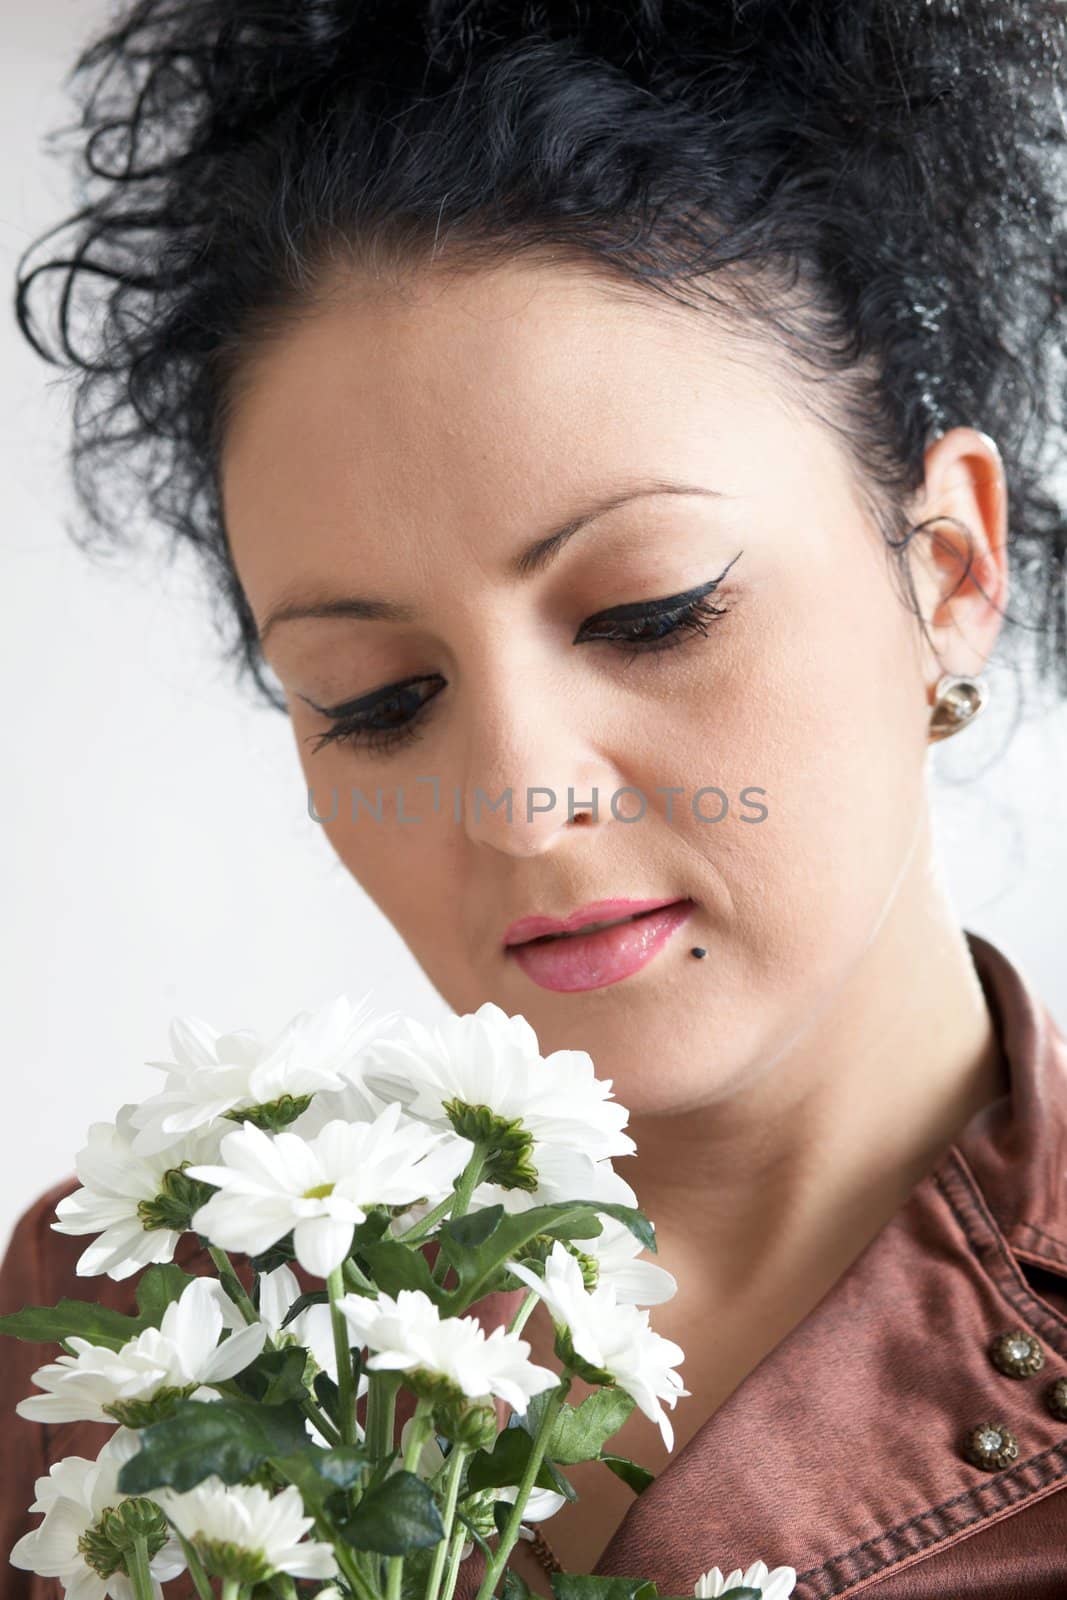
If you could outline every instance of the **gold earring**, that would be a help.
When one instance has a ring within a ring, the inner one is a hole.
[[[951,736],[972,721],[988,700],[988,687],[984,679],[944,674],[935,685],[933,709],[930,720],[928,742],[935,742]]]

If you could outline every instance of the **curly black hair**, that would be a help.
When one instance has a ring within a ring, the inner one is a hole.
[[[79,210],[31,244],[17,265],[16,318],[36,351],[70,370],[75,387],[70,459],[79,512],[77,542],[114,548],[131,538],[138,512],[205,560],[228,655],[280,709],[228,546],[218,474],[220,443],[254,355],[316,303],[340,268],[382,274],[441,260],[474,267],[537,251],[590,264],[613,284],[741,315],[781,341],[805,372],[808,403],[846,438],[859,480],[908,588],[906,500],[922,484],[924,447],[952,425],[976,425],[998,442],[1008,481],[1013,586],[1026,604],[1001,637],[1032,642],[1038,677],[1067,696],[1067,521],[1063,483],[1067,250],[1064,203],[1067,118],[1061,85],[1067,24],[1057,0],[267,0],[135,0],[83,50],[66,79],[80,116],[51,139],[74,135]],[[34,288],[57,285],[43,320],[33,315]],[[73,245],[36,259],[66,229]]]

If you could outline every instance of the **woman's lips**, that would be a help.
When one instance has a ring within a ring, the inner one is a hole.
[[[694,901],[682,900],[589,934],[578,933],[562,938],[549,938],[507,947],[507,953],[532,981],[545,988],[558,991],[577,991],[602,987],[622,980],[644,967],[683,924],[695,909]]]

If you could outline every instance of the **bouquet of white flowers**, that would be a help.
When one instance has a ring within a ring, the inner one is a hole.
[[[198,1018],[174,1018],[163,1089],[93,1128],[76,1164],[81,1187],[57,1206],[57,1231],[94,1237],[77,1262],[79,1275],[141,1276],[133,1315],[74,1298],[0,1317],[0,1333],[62,1346],[16,1410],[32,1420],[111,1422],[116,1430],[95,1460],[68,1456],[37,1481],[33,1510],[44,1517],[11,1551],[12,1564],[58,1579],[73,1600],[161,1600],[161,1585],[185,1573],[200,1600],[290,1600],[313,1592],[333,1600],[452,1600],[463,1562],[477,1548],[485,1561],[476,1600],[490,1600],[501,1581],[510,1600],[530,1594],[508,1561],[518,1539],[577,1496],[563,1469],[595,1458],[640,1495],[652,1475],[606,1447],[635,1405],[657,1423],[669,1450],[683,1350],[651,1329],[647,1307],[674,1295],[675,1279],[640,1253],[655,1250],[654,1230],[611,1160],[634,1150],[624,1109],[584,1052],[565,1049],[543,1057],[529,1022],[490,1003],[432,1029],[392,1014],[378,1018],[343,997],[318,1012],[301,1012],[271,1042],[246,1029],[222,1035]],[[795,1583],[794,1569],[757,1564],[724,1577],[717,1567],[698,1578],[696,1596],[783,1600]],[[656,1600],[652,1582],[556,1573],[557,1600]],[[533,1363],[521,1330],[539,1299],[551,1313],[558,1370]],[[474,1309],[491,1293],[527,1290],[511,1322],[485,1331]],[[173,1259],[182,1234],[199,1234],[218,1275],[189,1276]],[[594,1388],[578,1406],[566,1399],[576,1375]],[[398,1396],[409,1415],[397,1437]]]

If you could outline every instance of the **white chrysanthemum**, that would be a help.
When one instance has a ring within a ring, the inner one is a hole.
[[[88,1561],[79,1544],[98,1535],[101,1516],[131,1498],[119,1492],[117,1478],[122,1465],[141,1448],[137,1433],[121,1427],[105,1444],[95,1461],[73,1455],[53,1464],[48,1475],[37,1478],[32,1513],[44,1512],[42,1523],[18,1540],[9,1556],[13,1566],[61,1581],[69,1600],[134,1600],[134,1586],[121,1569],[104,1578]],[[161,1594],[159,1586],[180,1574],[186,1565],[179,1543],[170,1537],[151,1557],[150,1566],[157,1600]]]
[[[138,1107],[128,1104],[120,1109],[114,1123],[94,1123],[89,1130],[87,1143],[76,1159],[76,1172],[83,1187],[58,1202],[53,1230],[70,1235],[100,1234],[79,1257],[76,1270],[80,1277],[105,1273],[115,1280],[125,1279],[152,1263],[171,1262],[181,1233],[172,1227],[148,1227],[143,1214],[145,1207],[158,1211],[166,1175],[186,1160],[206,1162],[218,1156],[218,1130],[200,1129],[154,1155],[140,1156],[132,1149],[136,1131],[132,1118]]]
[[[354,1005],[344,994],[319,1010],[298,1012],[273,1040],[262,1040],[253,1029],[220,1033],[199,1017],[174,1017],[169,1029],[174,1061],[147,1063],[167,1070],[165,1089],[143,1102],[135,1113],[135,1151],[145,1155],[164,1150],[187,1133],[231,1113],[274,1104],[284,1097],[302,1098],[323,1091],[342,1091],[366,1044],[395,1014],[369,1015],[369,993]]]
[[[309,1107],[294,1120],[286,1130],[306,1139],[315,1138],[330,1121],[354,1123],[370,1121],[377,1117],[388,1101],[372,1093],[361,1080],[361,1063],[353,1063],[352,1067],[346,1070],[346,1080],[340,1089],[322,1091],[314,1096]]]
[[[593,1238],[575,1240],[574,1245],[582,1252],[594,1257],[598,1265],[598,1286],[612,1285],[618,1304],[645,1306],[663,1304],[677,1293],[677,1280],[669,1271],[646,1259],[636,1259],[642,1252],[641,1241],[622,1223],[609,1215],[600,1217],[603,1225],[601,1234]]]
[[[331,1122],[310,1141],[288,1131],[272,1136],[249,1124],[223,1138],[221,1145],[222,1166],[190,1167],[190,1174],[218,1186],[218,1192],[194,1215],[194,1227],[219,1247],[259,1255],[292,1230],[295,1257],[306,1270],[323,1278],[341,1264],[350,1249],[355,1226],[365,1220],[368,1206],[402,1205],[423,1197],[443,1199],[470,1156],[472,1146],[454,1134],[437,1134],[419,1122],[404,1118],[399,1103],[388,1104],[371,1123]]]
[[[787,1600],[792,1593],[796,1580],[796,1570],[788,1566],[777,1567],[770,1573],[764,1561],[757,1561],[742,1574],[740,1567],[724,1577],[719,1568],[714,1567],[697,1581],[693,1592],[697,1600],[714,1600],[737,1587],[760,1588],[763,1600]]]
[[[227,1486],[214,1476],[182,1494],[166,1488],[153,1491],[153,1497],[173,1524],[201,1555],[209,1571],[247,1583],[266,1581],[274,1572],[302,1578],[331,1578],[338,1572],[331,1545],[303,1538],[315,1521],[305,1511],[299,1491],[292,1484],[274,1495],[261,1486]]]
[[[19,1415],[41,1422],[130,1420],[123,1410],[152,1400],[163,1390],[184,1390],[197,1399],[216,1399],[215,1390],[199,1387],[233,1377],[259,1355],[268,1329],[261,1322],[234,1332],[220,1344],[219,1336],[234,1311],[222,1309],[223,1292],[215,1280],[198,1278],[164,1312],[159,1329],[148,1328],[116,1352],[74,1335],[66,1340],[76,1354],[65,1354],[34,1372],[33,1381],[47,1393],[27,1397],[15,1407]]]
[[[475,1317],[441,1318],[438,1309],[422,1290],[400,1290],[395,1299],[383,1293],[373,1299],[349,1293],[338,1301],[356,1341],[374,1352],[365,1363],[369,1370],[419,1371],[449,1379],[467,1398],[480,1401],[499,1396],[522,1415],[533,1396],[558,1384],[560,1375],[529,1361],[530,1344],[500,1324],[487,1336]]]
[[[534,1142],[531,1160],[538,1174],[537,1188],[530,1190],[506,1187],[492,1183],[480,1183],[473,1193],[472,1210],[480,1210],[498,1204],[513,1213],[544,1205],[581,1200],[636,1206],[636,1196],[632,1188],[614,1169],[609,1159],[595,1160],[568,1145]]]
[[[659,1428],[667,1450],[673,1450],[673,1428],[660,1403],[665,1400],[673,1408],[678,1398],[689,1394],[673,1367],[685,1358],[681,1347],[651,1330],[648,1311],[619,1301],[611,1281],[589,1292],[584,1286],[580,1265],[560,1241],[556,1241],[546,1260],[543,1280],[523,1264],[508,1261],[508,1269],[542,1296],[557,1324],[564,1324],[576,1355],[593,1367],[609,1374]]]
[[[410,1114],[441,1128],[451,1124],[446,1102],[485,1107],[502,1120],[518,1119],[530,1137],[545,1144],[569,1146],[595,1159],[634,1153],[634,1141],[622,1132],[630,1113],[611,1096],[612,1080],[596,1078],[591,1057],[584,1051],[560,1050],[542,1058],[534,1030],[522,1015],[509,1016],[493,1002],[486,1002],[471,1014],[447,1017],[431,1029],[412,1018],[403,1019],[409,1037],[378,1039],[369,1046],[362,1067],[364,1080],[374,1093],[403,1101]]]

